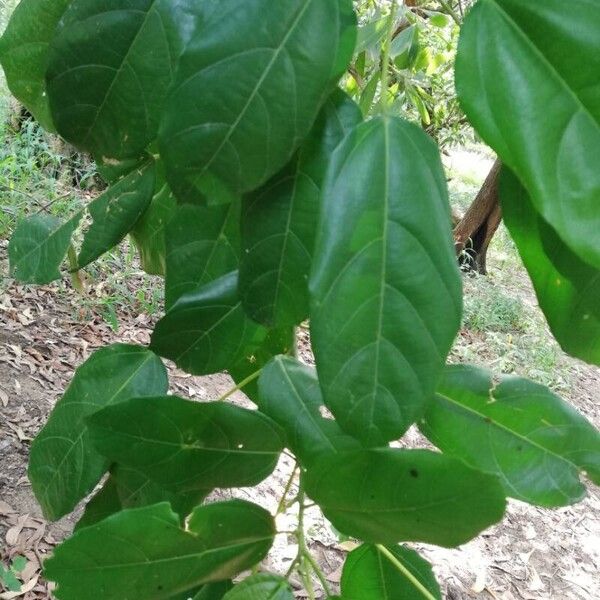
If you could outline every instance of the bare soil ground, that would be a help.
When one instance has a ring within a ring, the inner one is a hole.
[[[146,344],[152,328],[152,319],[136,309],[119,315],[120,330],[115,334],[93,305],[83,308],[79,297],[66,282],[44,287],[20,286],[6,280],[0,287],[0,561],[6,565],[14,556],[25,556],[29,562],[21,577],[24,584],[21,594],[13,594],[0,588],[0,600],[9,600],[18,597],[27,600],[50,598],[50,591],[40,572],[40,563],[71,530],[78,515],[54,523],[45,521],[33,496],[26,475],[29,445],[68,383],[76,367],[101,345],[119,341]],[[431,561],[448,599],[487,598],[538,600],[597,600],[600,596],[600,491],[591,486],[588,497],[578,505],[552,511],[512,502],[503,522],[456,551],[418,545],[414,546]],[[351,541],[341,542],[317,510],[312,508],[307,516],[312,549],[334,589],[339,582],[344,555],[355,546]],[[562,393],[596,426],[600,426],[600,370],[571,361],[573,386]],[[197,379],[171,369],[171,388],[174,393],[199,400],[215,399],[233,385],[226,373]],[[249,498],[269,509],[275,509],[294,462],[284,455],[275,474],[255,490],[235,490],[236,495]],[[297,551],[293,537],[283,534],[279,536],[264,568],[284,572]],[[476,334],[463,330],[459,345],[477,348],[481,341]],[[278,525],[280,532],[293,529],[294,515],[284,515]],[[6,273],[6,242],[0,240],[0,273]],[[308,363],[312,359],[305,340],[299,353]],[[237,393],[232,400],[244,404],[246,399]],[[419,444],[419,437],[415,434],[408,438],[410,443]],[[136,281],[134,276],[128,284],[135,290]],[[536,302],[529,291],[529,302]]]

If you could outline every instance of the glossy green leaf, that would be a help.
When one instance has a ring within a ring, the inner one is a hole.
[[[235,201],[230,204],[205,207],[193,205],[180,205],[166,229],[166,246],[167,250],[166,263],[165,301],[167,308],[171,308],[180,297],[237,269],[239,264],[240,242],[240,201]]]
[[[22,0],[15,8],[4,34],[0,40],[0,59],[10,91],[31,113],[38,122],[48,131],[54,131],[47,95],[45,78],[48,49],[59,21],[71,0]]]
[[[60,267],[65,258],[71,242],[72,236],[81,219],[81,212],[66,222],[50,215],[39,214],[24,220],[19,223],[12,236],[9,245],[10,275],[16,279],[24,283],[46,284],[61,277]]]
[[[415,583],[402,572],[376,546],[364,544],[349,554],[346,558],[343,569],[341,582],[342,596],[348,600],[423,600],[423,593]],[[421,585],[435,598],[442,599],[440,588],[435,578],[430,564],[419,556],[417,552],[402,546],[392,546],[387,549]]]
[[[600,12],[596,3],[586,0],[532,2],[525,0],[481,0],[468,15],[463,26],[456,67],[458,92],[463,108],[480,135],[498,154],[502,161],[514,171],[525,186],[537,211],[582,261],[600,269],[600,172],[597,165],[597,157],[600,150],[600,95],[598,91],[598,74],[600,67]]]
[[[503,517],[506,499],[501,485],[496,477],[473,469],[456,459],[430,451],[387,449],[340,453],[323,457],[308,469],[305,480],[306,490],[309,496],[320,505],[325,515],[340,532],[372,543],[393,544],[403,541],[418,541],[446,547],[455,547],[468,541]]]
[[[324,206],[310,284],[312,297],[311,336],[324,399],[343,429],[370,445],[377,445],[400,437],[423,412],[425,402],[433,392],[461,320],[461,283],[451,239],[450,216],[446,184],[438,150],[433,141],[417,127],[399,119],[379,117],[357,127],[335,152],[323,193]]]
[[[226,592],[227,592],[234,586],[229,580],[216,583],[205,585],[192,600],[222,600]]]
[[[59,25],[48,56],[47,87],[53,118],[58,131],[69,142],[100,157],[120,158],[137,157],[156,136],[160,116],[181,48],[181,40],[170,18],[170,0],[72,0]]]
[[[108,468],[108,461],[96,452],[90,443],[86,417],[105,407],[133,397],[140,397],[166,393],[168,386],[166,370],[159,358],[145,348],[120,344],[116,344],[97,351],[82,365],[78,368],[68,389],[56,405],[48,421],[32,444],[30,453],[29,476],[33,490],[47,518],[54,520],[70,512],[82,498],[92,491]]]
[[[293,600],[294,596],[288,582],[281,577],[265,573],[260,573],[249,577],[237,585],[223,597],[223,600]]]
[[[351,0],[257,0],[222,0],[218,3],[200,2],[192,36],[182,56],[174,85],[169,97],[159,136],[161,154],[167,165],[171,187],[181,201],[197,201],[199,197],[218,203],[257,188],[277,172],[290,160],[297,145],[308,133],[327,94],[346,69],[354,49],[356,22]]]
[[[149,207],[137,222],[131,232],[131,236],[139,251],[142,267],[147,273],[155,275],[166,275],[166,228],[175,214],[177,203],[167,183],[159,182]]]
[[[460,458],[473,467],[497,475],[503,485],[507,495],[531,503],[546,506],[562,506],[581,500],[585,495],[585,489],[579,478],[579,471],[585,471],[593,482],[600,483],[600,434],[584,417],[544,386],[516,377],[505,377],[496,382],[488,372],[474,367],[456,365],[448,367],[435,397],[428,407],[424,422],[420,426],[425,435],[446,454]]]
[[[229,374],[238,385],[267,365],[275,356],[282,355],[293,354],[296,346],[295,331],[294,327],[284,329],[274,329],[269,331],[264,341],[250,354],[228,369]],[[257,405],[259,401],[259,391],[257,378],[245,384],[242,391]]]
[[[134,171],[113,185],[100,196],[90,203],[88,210],[93,220],[85,235],[78,259],[79,268],[85,267],[116,245],[132,230],[136,223],[148,208],[152,200],[155,181],[155,169],[152,163]]]
[[[552,333],[565,351],[575,357],[600,365],[600,270],[587,265],[567,247],[552,228],[542,219],[533,206],[524,188],[509,170],[505,169],[501,175],[500,190],[504,219],[533,283],[539,303],[548,321]]]
[[[337,90],[328,100],[310,134],[291,163],[262,187],[245,198],[242,213],[242,257],[240,265],[240,293],[245,310],[254,320],[267,326],[285,327],[299,324],[309,316],[308,276],[310,269],[319,217],[321,189],[331,154],[349,131],[362,120],[360,109],[343,91]]]
[[[152,338],[152,349],[159,355],[172,360],[182,369],[191,374],[201,375],[219,372],[240,361],[258,347],[265,338],[267,330],[251,321],[244,313],[237,291],[238,272],[233,272],[195,291],[182,296],[167,314],[156,326]]]
[[[251,411],[221,402],[199,403],[172,396],[133,399],[105,409],[93,415],[88,422],[93,442],[98,451],[108,458],[140,472],[163,487],[174,490],[207,489],[218,487],[242,487],[256,485],[271,473],[276,465],[283,446],[282,436],[279,428],[271,419],[256,411]]]
[[[344,433],[335,421],[323,417],[320,412],[323,402],[318,380],[314,369],[306,366],[291,357],[277,356],[264,368],[259,381],[259,408],[281,426],[286,432],[287,444],[294,454],[305,464],[313,462],[323,454],[347,450],[355,450],[360,448],[359,442]]]
[[[55,549],[53,556],[44,563],[45,577],[59,585],[54,594],[60,600],[95,600],[99,598],[142,598],[146,600],[159,600],[169,598],[180,591],[191,590],[201,584],[230,578],[260,561],[265,556],[272,544],[275,532],[272,517],[260,507],[243,501],[233,501],[200,507],[195,510],[185,530],[180,528],[178,515],[165,503],[143,508],[123,511],[95,525],[82,529]]]

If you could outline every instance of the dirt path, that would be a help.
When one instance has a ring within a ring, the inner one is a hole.
[[[147,344],[152,326],[151,319],[143,314],[128,313],[119,316],[121,328],[116,334],[93,307],[82,309],[79,299],[65,283],[43,287],[22,287],[9,282],[0,291],[0,559],[5,563],[16,555],[25,556],[29,562],[22,577],[29,591],[19,597],[25,600],[49,598],[48,585],[40,579],[39,563],[72,528],[73,517],[50,525],[43,519],[26,477],[29,444],[69,381],[75,368],[99,346],[118,341]],[[600,496],[598,488],[591,488],[588,498],[578,505],[552,511],[512,502],[504,522],[488,531],[477,540],[456,550],[446,550],[415,545],[434,565],[449,599],[486,598],[541,600],[595,600],[600,597]],[[334,588],[339,581],[344,554],[353,547],[352,541],[341,543],[316,510],[311,510],[308,521],[312,548]],[[574,403],[596,426],[600,425],[600,370],[577,364],[577,384],[569,395]],[[171,388],[174,393],[200,400],[214,399],[232,386],[229,377],[223,374],[196,379],[171,369]],[[292,460],[284,456],[276,473],[255,490],[235,490],[236,495],[254,500],[269,509],[274,509],[292,467]],[[297,552],[291,537],[280,535],[266,565],[268,569],[284,571]],[[286,515],[278,524],[280,530],[292,529],[294,515]],[[5,272],[6,244],[0,240],[0,272]],[[245,399],[239,394],[233,399],[243,404]],[[304,358],[310,361],[310,354],[302,352]],[[12,598],[0,592],[0,599]]]

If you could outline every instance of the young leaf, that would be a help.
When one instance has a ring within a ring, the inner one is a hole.
[[[219,204],[262,185],[288,162],[298,144],[308,133],[327,94],[344,71],[351,58],[354,46],[356,21],[350,0],[256,0],[223,0],[213,3],[199,3],[193,32],[180,61],[175,82],[168,99],[159,137],[161,155],[166,163],[172,188],[180,200],[195,202],[200,197]]]
[[[321,187],[332,152],[351,129],[362,120],[360,110],[344,92],[337,90],[326,102],[312,131],[291,163],[262,187],[244,199],[242,219],[242,257],[240,265],[240,294],[245,310],[256,321],[266,326],[288,327],[298,324],[307,318],[309,313],[308,280],[319,216]]]
[[[169,17],[171,0],[73,0],[67,9],[59,25],[48,56],[47,88],[54,121],[61,136],[78,147],[97,156],[115,159],[137,157],[156,136],[160,116],[182,44]]]
[[[588,362],[600,365],[600,270],[586,264],[566,246],[551,226],[547,224],[535,209],[526,191],[517,179],[508,169],[504,169],[500,181],[500,193],[504,219],[533,283],[539,303],[548,321],[551,331],[565,352]]]
[[[31,113],[44,129],[50,132],[54,131],[46,90],[45,76],[49,44],[52,40],[58,23],[71,0],[23,0],[17,4],[4,34],[0,39],[0,59],[10,91]]]
[[[428,407],[421,429],[429,439],[447,454],[461,459],[473,467],[497,475],[504,487],[506,494],[523,501],[544,506],[564,506],[580,500],[585,496],[585,489],[579,479],[580,470],[586,472],[592,481],[600,484],[600,434],[585,418],[545,387],[521,378],[505,377],[496,383],[490,373],[474,367],[455,365],[447,368],[436,395]]]
[[[17,280],[24,283],[46,284],[61,277],[60,266],[65,258],[71,242],[72,236],[81,219],[81,213],[77,213],[74,217],[64,223],[55,217],[49,215],[39,214],[24,220],[19,223],[12,236],[9,245],[10,274]]]
[[[116,245],[132,230],[136,223],[149,206],[152,199],[155,181],[155,168],[153,163],[149,163],[142,168],[134,171],[116,183],[100,196],[90,203],[88,209],[93,221],[90,227],[85,234],[83,243],[78,258],[78,267],[82,268],[88,265]]]
[[[201,375],[219,372],[240,361],[258,347],[265,338],[267,330],[251,321],[244,313],[237,291],[238,273],[234,272],[181,297],[164,318],[159,321],[152,336],[152,349],[159,355],[174,361],[180,368],[191,374]]]
[[[238,584],[223,597],[223,600],[293,600],[294,596],[288,582],[281,577],[265,573],[261,573],[247,578]]]
[[[313,462],[323,454],[347,450],[355,450],[360,448],[359,442],[344,433],[335,421],[323,418],[320,412],[323,402],[315,371],[290,357],[277,356],[264,368],[259,381],[259,409],[269,416],[285,430],[288,446],[304,465]]]
[[[256,485],[271,473],[276,465],[283,446],[282,436],[278,426],[267,417],[256,411],[251,411],[221,402],[199,403],[172,396],[133,399],[105,409],[93,415],[88,421],[92,440],[99,452],[111,460],[138,471],[162,487],[173,490],[211,489],[217,487],[243,487]]]
[[[324,189],[324,205],[310,284],[312,297],[311,336],[324,398],[342,428],[368,445],[380,445],[401,436],[423,412],[425,402],[433,392],[461,320],[461,283],[450,233],[450,217],[446,185],[437,147],[428,136],[415,126],[396,118],[377,118],[357,127],[335,152]]]
[[[404,567],[409,573],[409,577],[394,564],[374,545],[363,544],[347,556],[343,568],[341,583],[343,597],[353,600],[423,600],[424,596],[419,586],[421,586],[435,598],[442,599],[441,592],[432,570],[431,565],[414,551],[402,546],[392,546],[387,549]],[[416,584],[411,577],[417,580]]]
[[[287,328],[285,329],[273,329],[268,332],[264,341],[249,355],[245,357],[233,366],[228,368],[228,372],[234,381],[239,384],[256,373],[267,365],[275,356],[291,354],[295,351],[295,328]],[[259,390],[258,381],[255,379],[245,384],[242,391],[249,398],[256,404],[259,405]]]
[[[166,229],[166,267],[165,302],[168,310],[182,296],[216,280],[238,268],[240,247],[240,202],[236,200],[230,204],[205,207],[193,205],[180,205]]]
[[[47,423],[33,442],[30,450],[29,477],[33,490],[47,518],[53,520],[58,519],[72,510],[81,499],[91,492],[108,468],[108,461],[96,452],[90,443],[86,417],[107,406],[130,398],[167,393],[168,385],[166,370],[159,358],[145,348],[120,344],[116,344],[97,351],[82,365],[78,368],[68,389],[56,405]]]
[[[325,515],[339,531],[367,542],[393,545],[402,541],[418,541],[446,547],[455,547],[470,540],[483,530],[502,518],[506,504],[503,489],[497,478],[468,467],[459,460],[429,451],[386,449],[346,452],[323,457],[307,470],[305,480],[306,491],[311,498],[320,505]]]
[[[55,549],[53,556],[44,563],[45,576],[59,585],[54,595],[62,600],[94,600],[111,597],[159,600],[170,598],[178,592],[192,589],[204,583],[230,578],[260,561],[265,556],[272,544],[275,531],[272,517],[260,507],[243,501],[230,501],[197,508],[190,519],[186,530],[181,529],[178,515],[165,503],[139,509],[125,510],[95,525],[82,529]]]
[[[168,185],[164,182],[158,181],[150,206],[137,222],[131,232],[131,237],[139,250],[142,267],[148,274],[165,276],[166,270],[166,228],[175,214],[177,203]]]
[[[588,0],[529,2],[525,0],[481,0],[470,12],[463,26],[456,66],[457,89],[462,106],[479,133],[523,182],[537,211],[570,249],[589,265],[600,268],[600,212],[598,208],[600,173],[597,167],[597,157],[600,150],[600,96],[597,91],[600,62],[600,12],[596,3]]]

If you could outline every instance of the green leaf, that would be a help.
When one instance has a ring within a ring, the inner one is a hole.
[[[312,297],[311,337],[325,402],[344,430],[370,445],[379,445],[400,437],[423,412],[425,402],[433,392],[461,320],[461,282],[451,238],[450,216],[445,179],[437,147],[427,135],[415,126],[396,118],[379,117],[357,127],[335,151],[323,193],[324,205],[310,283]]]
[[[237,585],[223,597],[223,600],[293,600],[294,598],[289,583],[284,579],[278,576],[266,573],[262,573],[249,577]]]
[[[228,368],[228,372],[234,381],[239,384],[266,366],[275,356],[279,355],[292,354],[295,350],[296,341],[294,328],[289,328],[285,329],[274,329],[269,331],[264,341],[249,355],[245,357],[233,366]],[[257,379],[255,379],[244,386],[242,392],[256,404],[259,402],[259,391]]]
[[[581,500],[585,495],[585,489],[579,478],[579,471],[585,471],[593,482],[600,483],[600,433],[580,414],[545,387],[517,377],[504,377],[497,381],[486,371],[473,367],[455,365],[448,367],[420,427],[427,437],[446,454],[460,458],[474,468],[497,475],[503,485],[507,495],[523,501],[544,506],[564,506]]]
[[[226,592],[230,590],[234,585],[229,581],[223,581],[216,583],[207,585],[203,587],[193,599],[194,600],[222,600],[222,599]]]
[[[323,457],[306,471],[305,485],[308,495],[319,504],[325,515],[339,531],[367,542],[393,545],[401,541],[424,542],[446,547],[456,547],[472,539],[483,530],[501,519],[505,508],[505,499],[501,484],[496,477],[475,470],[456,459],[429,451],[419,450],[400,450],[388,448],[341,453]]]
[[[328,100],[310,134],[291,163],[261,188],[245,198],[242,213],[242,257],[240,267],[240,293],[245,310],[256,321],[266,326],[286,327],[298,324],[309,316],[308,279],[312,258],[319,215],[321,189],[331,154],[349,131],[362,120],[359,108],[343,91],[337,90]]]
[[[61,277],[60,266],[64,259],[71,243],[71,238],[81,219],[81,213],[77,213],[74,217],[64,223],[52,215],[39,214],[24,220],[19,223],[12,236],[9,245],[10,272],[12,277],[24,283],[47,284]]]
[[[21,583],[19,580],[11,570],[5,568],[0,562],[0,582],[5,586],[8,591],[13,592],[21,592]]]
[[[97,450],[109,459],[136,470],[165,488],[173,490],[187,490],[254,486],[265,479],[275,468],[283,446],[282,436],[278,426],[267,417],[256,411],[251,411],[221,402],[199,403],[172,396],[151,398],[136,398],[105,409],[93,415],[88,421],[92,440]]]
[[[66,11],[59,25],[48,56],[47,85],[52,114],[58,131],[65,139],[80,148],[101,157],[116,159],[137,157],[156,136],[160,117],[168,89],[171,83],[176,60],[181,50],[181,41],[170,19],[171,0],[74,0]]]
[[[600,150],[600,96],[597,91],[600,66],[600,12],[595,2],[587,0],[530,2],[523,0],[481,0],[468,15],[463,26],[456,67],[457,87],[462,106],[480,135],[497,153],[504,163],[512,169],[525,186],[537,211],[569,248],[589,265],[600,268],[600,171],[597,165],[597,157]]]
[[[15,8],[8,25],[0,41],[0,59],[10,91],[31,113],[46,131],[54,131],[46,90],[45,78],[48,49],[60,20],[71,0],[22,0]]]
[[[266,329],[252,322],[244,313],[237,291],[238,272],[233,272],[195,291],[182,296],[167,314],[156,326],[153,334],[151,347],[159,355],[174,361],[178,367],[191,374],[202,375],[220,372],[242,360],[261,344],[267,333]]]
[[[326,96],[347,67],[354,49],[356,22],[351,0],[257,0],[223,0],[217,3],[200,3],[193,33],[179,64],[176,79],[169,97],[159,136],[161,155],[166,163],[172,188],[180,200],[197,202],[199,197],[214,203],[221,203],[263,184],[289,161],[297,145],[308,133]]]
[[[16,573],[20,573],[24,570],[28,563],[27,557],[22,556],[17,556],[13,558],[11,565],[11,569]]]
[[[74,530],[76,532],[81,529],[96,524],[112,515],[121,511],[123,507],[119,496],[117,484],[114,478],[110,476],[98,492],[90,499],[85,508],[83,515],[76,524]]]
[[[78,267],[82,268],[88,265],[120,242],[133,228],[152,201],[155,179],[155,165],[151,163],[134,171],[113,185],[89,205],[88,209],[93,221],[86,233],[78,258]]]
[[[419,29],[416,25],[412,25],[401,32],[393,41],[390,50],[390,55],[398,69],[407,69],[411,67],[419,54],[420,48]]]
[[[166,228],[175,214],[177,203],[167,183],[160,182],[156,189],[149,207],[137,222],[131,232],[131,236],[139,251],[142,268],[148,273],[154,275],[166,275]]]
[[[60,600],[95,600],[99,598],[142,598],[146,600],[159,600],[171,597],[179,591],[191,590],[201,584],[233,577],[263,559],[272,544],[275,531],[272,517],[258,506],[242,501],[233,501],[200,507],[195,510],[185,530],[180,528],[178,515],[165,503],[139,509],[125,510],[95,525],[82,529],[55,549],[53,556],[44,563],[46,578],[59,584],[55,594]]]
[[[393,564],[376,546],[364,544],[349,554],[346,558],[343,569],[341,584],[342,593],[345,598],[353,600],[423,600],[423,594],[419,587]],[[431,565],[414,551],[402,546],[394,546],[387,549],[404,567],[432,596],[441,600],[441,592],[432,570]]]
[[[500,181],[500,193],[504,218],[534,285],[538,301],[548,321],[551,331],[565,352],[588,362],[600,365],[600,271],[583,262],[560,239],[554,230],[540,217],[522,185],[508,169],[504,169]]]
[[[366,85],[361,95],[359,103],[362,112],[365,117],[369,115],[381,78],[381,73],[377,70]]]
[[[239,264],[240,242],[240,202],[236,200],[230,204],[205,207],[193,205],[180,205],[166,229],[166,265],[165,300],[167,308],[171,308],[180,297],[237,269]]]
[[[33,490],[47,518],[55,520],[70,512],[82,498],[92,491],[108,468],[108,462],[94,450],[90,443],[86,417],[103,408],[135,396],[139,397],[166,393],[168,386],[166,370],[159,358],[145,348],[120,344],[116,344],[97,351],[82,365],[78,368],[68,389],[56,405],[47,423],[33,442],[30,450],[29,476]]]
[[[386,34],[389,20],[386,16],[375,20],[371,20],[358,28],[355,53],[358,55],[365,51],[379,51],[378,47],[382,42]]]
[[[305,464],[313,462],[323,454],[360,448],[359,442],[343,433],[338,424],[333,420],[322,417],[320,412],[323,402],[315,371],[290,357],[279,356],[275,358],[264,368],[259,381],[259,408],[281,426],[287,434],[287,445],[298,458]]]
[[[138,508],[164,502],[169,502],[174,511],[178,513],[183,521],[191,513],[194,508],[202,503],[212,490],[195,490],[177,493],[163,488],[138,471],[116,464],[111,470],[111,474],[103,486],[87,504],[83,515],[76,525],[76,530],[97,523],[105,518],[126,508]]]

